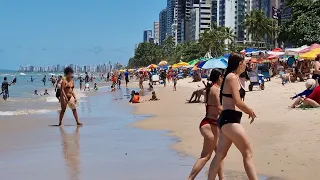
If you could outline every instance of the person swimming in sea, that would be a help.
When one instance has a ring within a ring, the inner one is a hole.
[[[31,76],[30,81],[31,82],[35,81],[34,80],[33,76]]]
[[[39,96],[38,91],[39,90],[34,90],[34,95]]]
[[[59,119],[59,126],[63,125],[62,124],[62,122],[67,106],[69,106],[70,107],[73,113],[77,126],[81,126],[83,124],[79,122],[79,120],[78,115],[76,107],[77,99],[74,91],[74,87],[73,70],[71,67],[68,67],[64,69],[65,80],[62,81],[61,86],[61,95],[60,99],[61,105],[61,109]]]
[[[95,83],[94,86],[94,90],[97,91],[99,89],[97,85],[97,83]]]
[[[43,95],[49,95],[48,90],[46,88],[45,91]]]

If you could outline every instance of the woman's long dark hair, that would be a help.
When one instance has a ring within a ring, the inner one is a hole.
[[[225,81],[226,78],[228,74],[234,72],[239,66],[240,62],[244,61],[244,56],[241,54],[235,53],[231,53],[228,59],[228,66],[224,75],[224,77],[221,85],[220,92],[220,103],[222,106],[222,93]]]
[[[210,78],[209,76],[208,81],[206,88],[206,101],[204,102],[208,103],[208,98],[211,87],[218,82],[219,79],[222,74],[222,71],[218,69],[213,69],[210,74]]]

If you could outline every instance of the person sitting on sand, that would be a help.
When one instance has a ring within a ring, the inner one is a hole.
[[[135,94],[135,91],[133,89],[130,95],[131,95],[130,101],[129,99],[129,103],[132,103],[133,98]]]
[[[313,91],[316,86],[316,80],[312,79],[308,79],[305,84],[306,88],[306,90],[304,90],[304,91],[300,93],[295,95],[296,96],[291,97],[292,100],[295,99],[297,100],[291,105],[291,108],[295,108],[296,107],[300,104],[301,104],[305,97],[309,96]]]
[[[205,91],[207,86],[204,81],[202,81],[205,87],[197,90],[193,92],[190,99],[186,101],[188,101],[190,103],[199,103],[200,101],[201,96],[202,96]],[[192,100],[195,96],[195,98],[192,102]],[[198,87],[200,87],[199,84]]]
[[[279,75],[280,73],[280,77],[282,80],[282,85],[286,84],[286,83],[290,82],[290,72],[289,74],[287,70],[284,71],[284,69],[282,66],[280,69]]]
[[[135,92],[135,95],[133,97],[131,102],[134,103],[140,103],[140,97],[139,92]]]
[[[97,91],[99,89],[97,85],[97,83],[95,83],[94,86],[94,90]]]
[[[45,91],[43,95],[49,95],[48,90],[46,88]]]
[[[316,86],[318,87],[315,87],[313,91],[310,95],[303,99],[303,102],[301,106],[308,108],[316,108],[320,107],[320,86]]]
[[[157,98],[155,91],[153,91],[152,94],[152,96],[150,100],[148,101],[156,101],[161,100]]]

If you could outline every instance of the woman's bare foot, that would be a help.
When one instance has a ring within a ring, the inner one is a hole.
[[[77,126],[82,126],[83,124],[79,122],[78,121]]]

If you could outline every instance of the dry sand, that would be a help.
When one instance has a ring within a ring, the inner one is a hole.
[[[288,107],[293,102],[289,97],[305,89],[304,83],[293,83],[282,86],[279,79],[273,78],[271,82],[267,82],[265,90],[261,91],[254,87],[254,92],[247,92],[246,98],[246,102],[256,113],[258,117],[253,124],[249,125],[249,120],[245,115],[241,121],[250,139],[251,144],[253,148],[254,160],[258,173],[263,175],[279,177],[284,179],[297,180],[305,179],[312,180],[320,179],[320,173],[319,169],[320,161],[320,121],[319,117],[320,113],[320,109],[303,110],[299,109],[289,109]],[[146,120],[140,121],[132,126],[144,129],[161,130],[168,130],[170,136],[175,136],[179,138],[179,142],[171,146],[176,151],[199,158],[202,147],[202,138],[199,132],[199,124],[205,114],[205,107],[203,103],[197,104],[192,104],[186,103],[186,99],[190,98],[192,92],[197,89],[199,84],[203,88],[202,83],[189,83],[191,79],[178,80],[177,91],[173,92],[171,83],[165,88],[158,85],[155,88],[157,95],[161,100],[156,102],[145,102],[135,105],[137,114],[149,114],[156,115],[151,118]],[[226,158],[225,169],[231,171],[237,171],[244,172],[241,154],[238,151],[235,146],[232,146]],[[134,82],[131,86],[138,86]],[[145,99],[151,98],[149,97],[142,97]]]

